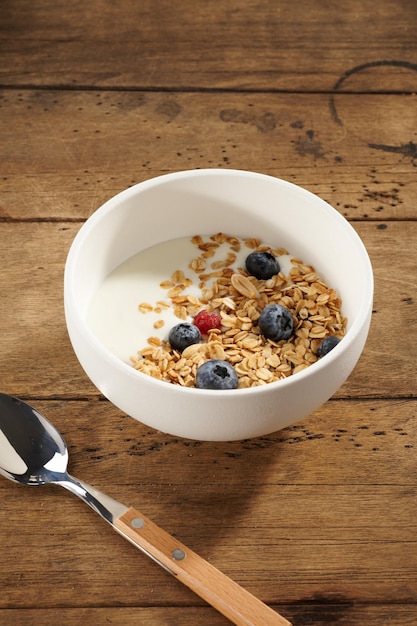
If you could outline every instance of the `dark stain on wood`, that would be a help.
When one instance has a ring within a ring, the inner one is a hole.
[[[276,127],[278,123],[276,115],[270,111],[266,111],[260,114],[259,115],[253,112],[247,112],[237,109],[225,109],[220,111],[219,115],[221,120],[226,123],[232,123],[249,124],[255,126],[259,132],[265,133],[273,131]]]
[[[349,69],[343,73],[333,86],[333,92],[338,92],[344,84],[346,80],[355,74],[371,68],[384,67],[388,66],[411,70],[417,72],[417,64],[406,61],[396,60],[380,60],[378,61],[374,61],[361,64]],[[332,94],[329,101],[329,105],[331,116],[334,122],[340,126],[343,126],[343,122],[338,115],[333,94]]]
[[[301,156],[313,156],[314,160],[323,159],[325,158],[325,154],[322,143],[317,140],[315,136],[315,132],[312,130],[308,130],[305,132],[305,136],[299,137],[295,142],[295,148],[297,153]]]
[[[417,144],[412,141],[407,142],[409,143],[402,144],[398,146],[392,145],[378,144],[372,143],[368,143],[368,146],[372,149],[380,150],[380,151],[399,154],[400,155],[411,159],[415,168],[417,165]]]
[[[176,118],[181,112],[182,108],[180,104],[174,100],[171,99],[161,102],[156,109],[157,113],[158,113],[167,117],[172,120]]]
[[[361,201],[365,200],[368,201],[370,200],[378,203],[378,206],[373,210],[380,211],[384,210],[384,206],[394,207],[403,202],[400,197],[398,187],[395,187],[388,191],[380,190],[372,190],[364,186],[364,193]],[[377,185],[379,181],[374,181],[373,184]]]
[[[304,606],[297,607],[296,613],[291,616],[294,622],[298,626],[312,626],[312,624],[336,624],[340,622],[348,623],[347,618],[350,611],[354,605],[353,601],[338,593],[326,595],[317,593],[308,598],[300,599]]]

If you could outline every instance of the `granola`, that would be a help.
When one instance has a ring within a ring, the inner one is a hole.
[[[241,239],[221,233],[210,236],[195,235],[191,240],[196,248],[196,255],[189,263],[189,276],[179,269],[173,271],[171,276],[161,281],[160,285],[166,292],[166,297],[152,305],[145,301],[138,305],[139,312],[144,315],[151,310],[158,312],[170,307],[179,321],[192,320],[201,309],[218,313],[221,318],[221,329],[210,329],[201,343],[191,345],[181,353],[172,349],[168,341],[153,336],[148,338],[148,344],[130,359],[137,370],[163,381],[194,388],[197,368],[208,359],[222,359],[233,365],[239,378],[239,388],[243,388],[268,384],[297,373],[317,361],[319,357],[317,351],[323,338],[332,335],[341,338],[345,333],[347,321],[341,310],[341,300],[337,292],[323,281],[312,266],[297,258],[291,258],[290,270],[285,275],[282,271],[267,280],[260,280],[251,275],[242,267],[236,267],[237,254],[242,250],[253,251],[267,251],[277,257],[289,254],[284,248],[275,249],[254,238]],[[294,333],[289,339],[276,342],[264,337],[259,330],[258,321],[262,310],[269,304],[279,304],[286,307],[293,315]],[[191,286],[199,286],[199,296],[189,292]],[[155,329],[163,326],[163,320],[154,324]],[[212,260],[221,247],[222,255]]]

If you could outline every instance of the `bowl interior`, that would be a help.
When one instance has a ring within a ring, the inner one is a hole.
[[[75,239],[68,258],[66,283],[81,319],[85,320],[92,298],[105,277],[122,262],[141,250],[168,239],[199,234],[205,235],[221,231],[238,236],[257,237],[274,246],[287,248],[291,254],[312,265],[328,284],[337,289],[343,299],[343,313],[349,318],[348,330],[359,316],[365,314],[369,293],[372,289],[369,261],[364,246],[354,230],[344,218],[324,201],[305,190],[285,181],[264,175],[232,170],[198,170],[163,176],[132,187],[111,199],[89,218]]]

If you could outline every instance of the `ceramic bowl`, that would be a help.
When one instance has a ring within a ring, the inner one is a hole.
[[[144,424],[165,433],[190,439],[219,441],[236,440],[265,435],[284,428],[311,414],[334,394],[349,376],[361,355],[370,325],[373,295],[373,275],[370,261],[364,245],[348,221],[326,202],[303,188],[268,175],[238,170],[208,169],[184,171],[161,176],[138,184],[111,198],[86,221],[74,239],[67,258],[64,281],[64,297],[67,328],[76,356],[87,375],[102,394],[122,411]],[[252,388],[222,391],[187,388],[157,380],[139,372],[114,354],[100,342],[90,328],[87,317],[93,296],[109,273],[131,256],[148,247],[173,238],[220,232],[238,236],[256,237],[273,245],[286,248],[293,255],[314,266],[320,276],[340,293],[342,300],[342,311],[348,320],[346,335],[335,348],[324,357],[304,370],[283,380]]]

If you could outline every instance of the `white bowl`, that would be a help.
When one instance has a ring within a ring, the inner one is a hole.
[[[69,252],[65,268],[64,291],[66,323],[74,350],[87,375],[100,391],[123,412],[149,426],[166,433],[185,438],[216,441],[236,440],[269,434],[296,422],[310,414],[334,394],[351,373],[364,347],[370,324],[373,295],[373,273],[366,249],[353,228],[334,208],[313,194],[288,182],[262,174],[236,170],[208,169],[167,174],[136,185],[111,198],[88,219],[76,236]],[[148,247],[172,238],[220,232],[238,236],[251,236],[286,249],[293,255],[312,265],[328,284],[336,289],[342,297],[342,312],[348,319],[346,336],[329,354],[304,370],[281,381],[253,388],[222,391],[187,388],[157,380],[139,372],[110,352],[95,336],[87,323],[87,316],[92,298],[107,275],[129,257]]]

